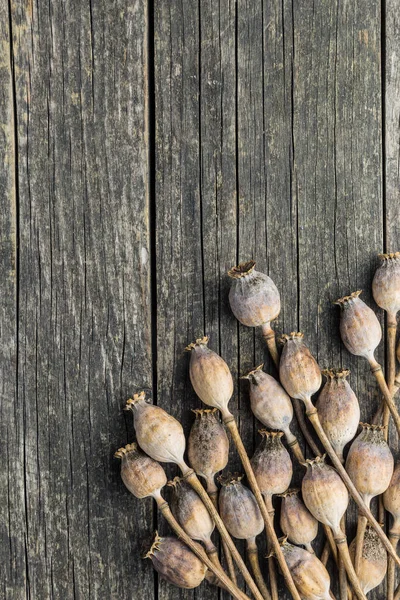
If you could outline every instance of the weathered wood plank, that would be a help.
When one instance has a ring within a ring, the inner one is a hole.
[[[298,208],[299,321],[311,349],[317,355],[321,367],[346,366],[352,370],[350,383],[358,395],[361,407],[361,419],[368,421],[374,413],[379,401],[379,394],[366,361],[352,356],[344,349],[338,334],[339,309],[331,305],[337,298],[357,289],[364,289],[363,299],[372,306],[371,284],[377,252],[382,248],[383,238],[381,172],[381,153],[380,6],[373,2],[321,2],[316,4],[293,3],[293,137],[294,143],[293,198]],[[348,515],[348,538],[354,537],[356,512],[351,503]],[[384,585],[370,593],[371,598],[384,598]],[[383,361],[383,343],[376,357]]]
[[[26,519],[21,519],[14,539],[25,539],[27,590],[6,598],[152,598],[154,591],[151,565],[139,559],[141,537],[153,528],[151,504],[137,502],[126,492],[119,478],[119,466],[113,458],[114,449],[131,439],[131,424],[127,430],[121,407],[133,389],[152,386],[151,356],[149,230],[146,107],[146,1],[88,2],[69,0],[61,3],[11,1],[17,118],[19,203],[19,312],[18,403],[24,429],[17,451],[24,457],[19,486],[26,503]]]
[[[23,441],[24,429],[22,411],[22,407],[17,398],[17,351],[18,313],[17,300],[18,278],[18,235],[17,226],[18,216],[17,197],[15,120],[14,107],[12,36],[10,29],[9,3],[3,0],[0,3],[0,45],[1,49],[0,66],[0,269],[1,292],[0,313],[0,413],[1,457],[0,481],[1,529],[1,578],[0,597],[5,598],[14,598],[18,600],[25,597],[28,573],[26,567],[24,527],[26,516],[26,499],[24,487],[24,464]]]

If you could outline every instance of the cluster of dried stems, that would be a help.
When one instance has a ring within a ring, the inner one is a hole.
[[[232,283],[228,299],[233,313],[244,326],[260,327],[279,377],[265,373],[262,364],[241,377],[249,381],[250,406],[255,416],[265,428],[259,431],[262,439],[251,458],[247,454],[234,416],[227,406],[234,393],[234,382],[228,366],[222,357],[208,347],[208,337],[199,338],[186,348],[191,353],[189,371],[191,383],[197,395],[207,408],[194,410],[195,418],[187,443],[180,423],[160,407],[150,403],[143,392],[135,394],[125,406],[133,412],[137,442],[119,449],[115,455],[121,459],[121,476],[128,490],[138,498],[152,497],[177,537],[161,537],[157,532],[146,556],[164,579],[181,588],[196,588],[204,580],[222,587],[237,599],[278,600],[278,566],[294,600],[320,600],[334,598],[326,565],[330,554],[338,575],[340,600],[365,599],[368,592],[378,586],[387,575],[387,600],[400,599],[400,590],[395,590],[395,567],[400,564],[396,549],[400,533],[400,463],[396,466],[387,440],[390,415],[400,435],[400,418],[394,399],[400,384],[400,374],[396,374],[396,343],[397,313],[400,308],[400,253],[381,255],[382,262],[373,279],[373,293],[376,303],[387,312],[387,347],[388,367],[386,380],[374,354],[382,336],[381,326],[374,312],[361,299],[359,290],[335,302],[341,307],[340,333],[345,346],[352,354],[366,358],[383,396],[382,403],[370,423],[360,423],[360,404],[347,379],[349,371],[345,369],[321,369],[299,332],[281,336],[282,352],[278,351],[275,333],[270,324],[280,314],[280,296],[274,282],[266,275],[255,270],[255,261],[243,263],[229,271]],[[242,474],[223,474],[218,477],[221,487],[217,486],[216,477],[228,464],[229,444],[228,431],[239,455],[247,481],[245,486]],[[345,517],[350,497],[357,503],[359,516],[356,536],[349,548],[346,536]],[[169,504],[160,493],[168,480],[160,463],[175,463],[182,473],[168,483],[172,493]],[[319,559],[311,545],[317,535],[320,522],[328,539]],[[312,458],[307,458],[291,428],[295,414]],[[286,443],[302,476],[301,490],[290,488],[294,463],[282,440]],[[266,534],[268,570],[260,560],[256,538]],[[248,569],[232,538],[246,540]],[[371,499],[380,497],[379,522],[371,513]],[[386,511],[392,515],[393,523],[386,537],[382,524]],[[281,497],[279,527],[275,520],[274,496]],[[213,534],[218,529],[222,545],[222,564]],[[324,453],[319,448],[308,427],[305,415],[309,419]],[[242,575],[247,586],[246,594],[238,584],[237,573]],[[327,380],[314,404],[313,397],[321,388],[323,374]],[[285,537],[278,538],[279,528]],[[346,458],[345,448],[351,442]],[[189,465],[185,460],[186,445]]]

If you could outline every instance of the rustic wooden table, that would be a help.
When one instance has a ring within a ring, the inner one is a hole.
[[[158,521],[150,500],[138,502],[122,486],[114,450],[134,438],[130,416],[121,412],[126,398],[138,389],[152,390],[154,400],[189,426],[194,418],[189,409],[199,406],[188,379],[187,343],[207,332],[211,347],[221,353],[232,369],[237,386],[232,404],[249,452],[257,440],[257,425],[250,416],[246,384],[238,386],[238,375],[265,360],[273,372],[259,333],[237,325],[227,304],[227,268],[250,257],[275,280],[282,294],[282,311],[276,327],[279,332],[301,329],[322,367],[345,366],[353,370],[350,381],[359,396],[363,421],[370,419],[380,396],[364,362],[347,354],[338,337],[338,311],[331,303],[339,296],[363,287],[365,300],[372,303],[370,285],[378,251],[400,249],[399,139],[400,87],[400,30],[397,1],[348,0],[218,1],[74,0],[0,0],[0,136],[0,257],[1,515],[1,598],[7,600],[85,600],[212,599],[219,594],[206,584],[194,592],[179,591],[156,579],[149,561],[139,560],[142,543],[157,526],[162,533],[169,530]],[[369,595],[374,599],[384,598],[384,586]],[[240,468],[234,450],[231,468]],[[282,584],[280,598],[289,598]],[[378,359],[385,360],[382,343]]]

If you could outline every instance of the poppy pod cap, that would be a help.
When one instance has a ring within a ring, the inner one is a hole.
[[[321,457],[317,457],[313,460],[307,460],[305,464],[307,470],[302,482],[302,494],[305,505],[314,517],[323,524],[328,526],[333,530],[334,534],[340,532],[340,521],[346,510],[348,505],[349,499],[347,488],[334,468],[326,464],[325,459],[325,454]]]
[[[229,452],[229,441],[224,427],[219,420],[217,414],[219,409],[197,409],[193,411],[196,417],[191,429],[188,440],[188,457],[190,466],[194,469],[197,474],[207,480],[213,478],[215,474],[223,470],[226,466],[228,462]]]
[[[395,467],[389,486],[383,495],[383,500],[385,509],[390,512],[394,520],[393,524],[391,528],[391,533],[395,534],[400,535],[400,462]]]
[[[283,431],[287,431],[293,418],[293,409],[291,401],[288,395],[282,386],[271,376],[262,370],[263,365],[260,365],[241,378],[249,380],[249,393],[252,412],[263,425],[269,428]]]
[[[394,464],[393,456],[383,434],[385,428],[381,426],[361,423],[362,430],[350,447],[346,462],[346,471],[360,494],[361,494],[368,505],[372,498],[383,493],[389,486],[393,474]]]
[[[322,371],[327,380],[319,395],[316,404],[320,421],[325,432],[335,451],[341,460],[343,460],[343,451],[346,444],[352,440],[357,432],[360,416],[360,409],[358,400],[354,392],[347,381],[350,371],[345,369],[331,369]]]
[[[380,307],[395,316],[400,309],[400,252],[385,254],[378,255],[382,262],[378,269],[376,270],[372,284],[372,290],[375,301]]]
[[[219,495],[219,504],[220,514],[228,530],[233,537],[246,540],[257,536],[264,530],[264,522],[256,500],[251,490],[241,483],[242,476],[229,474],[218,478],[222,486]]]
[[[134,442],[118,449],[114,456],[121,459],[121,477],[128,490],[137,498],[143,498],[154,495],[161,490],[167,482],[166,474],[160,464],[142,452]]]
[[[188,345],[186,350],[191,352],[189,371],[191,382],[195,391],[198,396],[206,405],[217,408],[223,412],[227,410],[228,403],[233,393],[233,379],[227,364],[220,356],[208,347],[208,337],[203,337]]]
[[[330,597],[329,593],[330,587],[330,578],[328,572],[323,564],[315,555],[303,549],[289,543],[285,537],[281,542],[282,551],[291,573],[295,584],[303,600],[328,600]]]
[[[157,532],[151,547],[144,557],[151,560],[154,568],[160,575],[164,579],[169,583],[184,589],[191,589],[199,586],[203,580],[207,572],[207,568],[193,552],[179,539],[172,537],[160,537]]]
[[[368,524],[364,536],[363,548],[359,568],[357,573],[362,590],[366,594],[381,584],[386,574],[387,568],[387,553],[373,528]],[[349,549],[352,559],[355,554],[355,538],[350,545]]]
[[[214,523],[211,518],[209,513],[199,496],[185,480],[179,477],[175,477],[172,481],[168,482],[168,486],[172,489],[171,511],[178,522],[185,531],[192,539],[200,541],[208,541],[214,529]]]
[[[125,409],[133,411],[134,421],[134,426],[138,443],[143,450],[147,454],[156,461],[168,463],[170,462],[180,465],[184,464],[184,455],[186,443],[182,426],[173,416],[169,414],[160,407],[147,403],[144,391],[140,392],[127,401]]]
[[[284,433],[259,430],[262,439],[251,460],[251,465],[262,495],[271,495],[283,493],[289,487],[293,473],[293,465],[289,453],[283,445],[281,439]]]
[[[364,303],[360,298],[361,291],[357,291],[334,302],[341,307],[340,331],[343,342],[349,352],[355,355],[364,357],[369,360],[373,360],[374,351],[381,341],[382,335],[381,327],[377,318],[373,310]]]
[[[255,270],[255,262],[252,260],[240,264],[228,271],[228,275],[232,278],[232,283],[229,295],[229,300],[232,311],[235,316],[243,325],[251,327],[261,326],[269,323],[279,315],[281,307],[279,291],[271,278],[267,275]]]
[[[280,525],[283,532],[292,543],[300,545],[310,544],[314,540],[318,533],[318,522],[309,511],[299,496],[299,490],[291,488],[279,496],[282,497]]]
[[[302,400],[308,404],[312,395],[318,391],[321,385],[322,379],[320,368],[303,340],[304,334],[297,332],[292,332],[291,334],[282,336],[281,341],[284,344],[280,362],[279,371],[281,383],[290,397]]]

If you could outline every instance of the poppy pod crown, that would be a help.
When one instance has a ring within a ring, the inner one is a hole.
[[[240,264],[228,271],[228,275],[233,279],[229,295],[229,300],[232,311],[237,319],[245,326],[256,327],[268,324],[279,315],[281,306],[279,292],[271,278],[267,275],[255,270],[255,262],[252,260]]]

